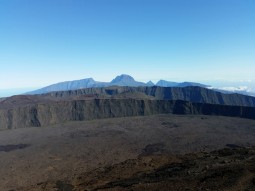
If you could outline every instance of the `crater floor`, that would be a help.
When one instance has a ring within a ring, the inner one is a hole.
[[[141,187],[157,182],[160,187],[150,187],[163,190],[162,186],[171,181],[164,169],[170,165],[172,170],[172,165],[176,165],[177,174],[173,172],[173,178],[187,178],[186,174],[200,174],[204,168],[206,178],[208,169],[217,168],[212,164],[234,164],[235,168],[228,168],[236,172],[242,172],[246,173],[242,180],[252,184],[254,174],[242,165],[242,154],[232,150],[255,146],[255,120],[217,116],[187,115],[151,115],[153,116],[118,118],[66,123],[44,128],[26,128],[0,131],[0,180],[1,190],[86,190],[100,189],[109,190],[145,190],[150,190],[149,187]],[[227,147],[237,158],[222,155],[209,152]],[[185,167],[187,161],[184,157],[188,157],[188,161],[198,164],[204,161],[203,165],[197,168],[193,166]],[[162,179],[158,180],[154,179],[155,173],[162,169]],[[192,188],[196,187],[195,183],[189,186],[180,179],[179,189],[183,185]],[[247,157],[252,161],[253,150],[249,149]],[[220,173],[231,172],[225,169],[211,172]],[[113,173],[107,177],[113,178],[105,178],[109,171]],[[132,172],[126,170],[128,165]],[[208,188],[212,189],[213,181]],[[212,158],[206,160],[207,155]],[[146,173],[151,174],[148,179]],[[199,156],[206,159],[200,160]],[[225,180],[229,180],[228,175]],[[216,177],[215,182],[218,182]]]

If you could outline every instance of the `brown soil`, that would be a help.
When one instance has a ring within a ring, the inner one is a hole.
[[[201,190],[222,191],[255,190],[255,148],[239,148],[237,149],[228,149],[218,150],[210,153],[204,152],[179,156],[157,155],[149,155],[130,160],[111,166],[80,175],[69,184],[72,188],[71,190],[96,190],[113,191],[117,190],[122,191],[129,191],[127,190],[140,191],[146,190],[148,191],[163,190],[167,191],[171,190],[175,191],[192,190],[196,191]]]
[[[254,166],[255,162],[254,158],[255,134],[255,121],[246,119],[210,116],[159,115],[152,116],[108,119],[80,122],[70,122],[45,128],[28,128],[0,131],[0,179],[1,191],[54,190],[64,191],[93,190],[196,190],[254,190]]]

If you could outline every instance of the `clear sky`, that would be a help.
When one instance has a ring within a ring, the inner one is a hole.
[[[250,80],[255,78],[255,0],[249,0],[0,0],[0,89],[39,87],[62,81],[79,79],[91,77],[99,81],[109,81],[117,75],[123,73],[132,75],[137,80],[143,81],[164,79],[175,81],[195,81],[199,82],[217,80]]]

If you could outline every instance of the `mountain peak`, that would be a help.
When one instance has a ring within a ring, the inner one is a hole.
[[[165,87],[174,87],[178,86],[178,83],[177,82],[173,82],[164,80],[159,80],[156,85],[158,86]]]
[[[116,77],[116,78],[111,81],[111,83],[128,82],[134,82],[135,81],[133,77],[129,75],[125,74],[122,74]]]
[[[135,87],[140,86],[146,86],[146,84],[142,82],[135,81],[135,80],[132,76],[125,74],[123,74],[118,76],[110,82],[111,85],[124,86],[131,86]]]
[[[91,78],[86,78],[82,80],[85,80],[96,82],[95,81],[94,79],[90,77]]]
[[[145,84],[148,86],[154,86],[155,84],[151,81],[149,81]]]

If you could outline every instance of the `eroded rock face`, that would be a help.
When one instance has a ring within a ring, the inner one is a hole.
[[[68,121],[79,121],[96,119],[107,118],[150,115],[155,114],[173,113],[174,114],[194,114],[217,115],[255,119],[255,108],[253,107],[229,106],[197,103],[193,103],[185,101],[161,100],[147,100],[125,99],[94,99],[90,100],[82,100],[60,101],[45,103],[41,103],[17,107],[9,109],[0,109],[0,129],[8,129],[28,127],[33,127],[46,126],[61,123]]]
[[[183,88],[177,87],[159,87],[155,86],[151,87],[124,87],[114,86],[116,87],[96,88],[91,88],[68,91],[52,92],[48,94],[36,95],[23,95],[10,97],[5,99],[0,102],[0,129],[8,129],[26,127],[35,127],[44,126],[61,123],[67,121],[77,121],[105,118],[119,117],[138,116],[169,113],[178,114],[194,114],[219,115],[255,119],[255,98],[247,96],[235,94],[224,94],[204,88],[198,87],[187,87]]]
[[[217,104],[226,105],[244,106],[255,107],[255,97],[248,96],[239,94],[226,94],[205,88],[195,86],[183,87],[161,87],[155,86],[151,87],[116,87],[96,88],[78,89],[80,90],[64,91],[53,92],[44,95],[57,98],[65,98],[84,95],[100,95],[109,96],[124,95],[128,93],[136,95],[137,99],[143,99],[147,96],[159,100],[180,100],[201,103]],[[137,97],[137,92],[139,94]]]

